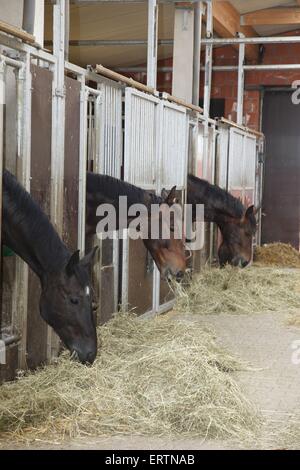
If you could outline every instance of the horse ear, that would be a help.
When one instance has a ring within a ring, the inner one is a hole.
[[[161,196],[163,200],[166,200],[168,196],[168,193],[164,187],[161,191]]]
[[[69,277],[74,273],[74,267],[78,265],[80,260],[79,256],[80,252],[79,250],[76,250],[71,256],[66,266],[66,272]]]
[[[94,258],[96,254],[98,251],[99,247],[97,246],[96,246],[80,261],[80,265],[87,267],[91,266],[94,260]]]
[[[169,193],[167,195],[164,201],[164,202],[170,206],[178,202],[176,196],[176,186],[173,186]]]
[[[255,211],[255,207],[256,206],[252,205],[248,207],[245,213],[245,216],[243,217],[248,218],[253,215],[254,217],[256,213]]]

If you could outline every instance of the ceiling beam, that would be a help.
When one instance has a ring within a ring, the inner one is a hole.
[[[220,37],[225,38],[235,37],[237,32],[241,32],[247,37],[257,37],[258,35],[254,29],[250,26],[244,26],[240,24],[240,15],[238,11],[232,6],[230,2],[226,1],[213,1],[213,12],[214,30]],[[258,46],[254,45],[248,45],[246,48],[245,55],[247,59],[256,61],[258,58]]]
[[[300,25],[300,10],[299,6],[294,8],[274,8],[259,10],[249,13],[245,14],[241,16],[241,25],[246,26],[269,25],[292,25],[296,24]]]

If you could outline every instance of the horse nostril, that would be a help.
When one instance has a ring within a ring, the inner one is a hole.
[[[176,277],[177,281],[181,280],[183,278],[184,274],[184,273],[183,271],[179,271],[178,273],[177,271]]]
[[[248,261],[244,260],[241,262],[242,268],[244,268],[250,263]]]
[[[94,352],[90,352],[87,354],[86,363],[88,364],[92,364],[94,362],[96,355]]]

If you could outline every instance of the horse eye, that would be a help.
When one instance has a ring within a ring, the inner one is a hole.
[[[75,305],[78,305],[79,303],[79,299],[75,297],[71,297],[70,300],[71,303]]]

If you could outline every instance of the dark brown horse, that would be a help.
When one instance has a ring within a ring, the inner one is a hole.
[[[245,267],[252,261],[253,242],[253,238],[256,232],[257,223],[255,216],[258,210],[252,205],[247,208],[245,208],[240,200],[234,197],[229,193],[218,186],[211,184],[205,180],[201,179],[189,174],[188,177],[188,183],[187,202],[193,205],[193,220],[195,220],[196,214],[196,204],[204,204],[204,218],[206,222],[215,222],[219,228],[222,235],[222,241],[218,250],[218,254],[220,265],[223,266],[228,263],[237,266]]]
[[[3,176],[3,196],[2,241],[25,261],[37,275],[41,284],[40,313],[42,317],[56,332],[69,350],[83,363],[92,363],[96,357],[97,349],[97,339],[92,307],[92,291],[90,277],[90,268],[94,258],[95,250],[80,260],[78,251],[72,254],[63,243],[48,218],[32,198],[30,194],[22,187],[11,173],[4,171]]]
[[[173,204],[176,200],[175,195],[176,186],[165,196],[159,197],[134,185],[106,175],[87,173],[86,208],[86,235],[87,237],[96,233],[96,228],[100,218],[95,214],[99,205],[108,203],[113,205],[117,214],[117,230],[127,227],[131,220],[129,216],[124,222],[124,224],[121,228],[118,223],[119,217],[119,196],[127,196],[127,203],[128,207],[138,203],[146,206],[149,220],[148,226],[150,227],[151,217],[151,205],[158,204],[163,211]],[[143,239],[144,244],[151,254],[163,278],[169,278],[173,275],[178,281],[182,278],[186,269],[186,259],[185,246],[182,239],[176,239],[172,230],[168,239],[161,236],[155,239],[150,237]]]

